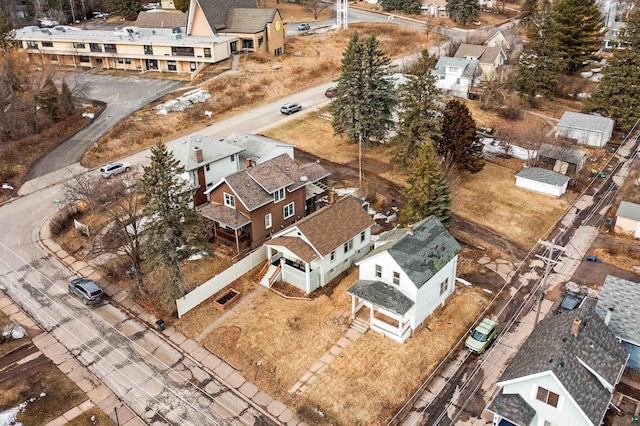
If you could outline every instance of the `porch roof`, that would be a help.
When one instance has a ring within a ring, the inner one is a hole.
[[[369,280],[358,280],[352,287],[347,290],[347,294],[357,297],[385,310],[401,315],[405,314],[414,306],[414,302],[397,289],[389,285],[379,281]]]
[[[305,262],[308,263],[315,259],[318,256],[311,246],[298,237],[289,237],[283,236],[281,237],[277,237],[270,240],[264,244],[272,247],[275,246],[280,246],[285,247],[292,252],[298,257]]]
[[[223,205],[215,204],[206,204],[197,208],[197,209],[200,214],[205,217],[235,230],[239,229],[252,222],[250,219],[237,210]]]

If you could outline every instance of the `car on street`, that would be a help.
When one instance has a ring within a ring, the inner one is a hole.
[[[338,88],[336,87],[330,87],[326,89],[325,93],[324,93],[327,98],[332,98],[337,94],[338,90]]]
[[[559,304],[557,310],[556,308],[556,313],[560,313],[570,311],[575,309],[579,307],[585,298],[585,296],[577,292],[569,291],[563,297],[560,304]]]
[[[104,178],[110,178],[116,175],[130,170],[130,164],[126,162],[114,162],[106,165],[100,168],[100,175]]]
[[[302,23],[298,25],[298,30],[301,31],[306,31],[311,29],[310,24],[306,23]]]
[[[597,263],[601,263],[601,260],[597,257],[591,255],[586,257],[586,260],[589,261]]]
[[[69,293],[80,297],[85,305],[96,304],[102,302],[104,295],[103,290],[92,280],[85,278],[75,278],[70,281],[69,286]]]
[[[288,115],[299,111],[302,109],[302,105],[298,103],[286,103],[281,107],[280,111],[282,114],[286,114]]]
[[[485,317],[475,328],[465,342],[465,346],[473,353],[480,354],[484,353],[486,350],[497,337],[497,331],[496,322]]]

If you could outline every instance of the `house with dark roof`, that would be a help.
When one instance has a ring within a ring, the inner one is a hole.
[[[640,283],[613,276],[607,275],[597,301],[596,312],[619,340],[622,346],[629,355],[627,366],[635,370],[640,370]]]
[[[436,87],[453,96],[468,99],[469,88],[475,86],[479,83],[479,77],[481,71],[477,60],[462,58],[454,58],[442,56],[438,59],[435,69],[431,72],[437,76]]]
[[[334,202],[335,194],[331,192],[329,205],[298,221],[284,230],[277,232],[265,244],[270,265],[268,271],[261,280],[261,284],[270,287],[274,282],[284,281],[298,288],[307,294],[327,284],[370,251],[371,228],[375,222],[355,197],[348,195]]]
[[[482,45],[461,44],[458,48],[454,56],[456,58],[463,58],[477,61],[479,65],[482,80],[487,81],[493,81],[498,79],[498,71],[505,63],[507,59],[507,56],[504,50],[500,47],[494,47]]]
[[[539,425],[596,426],[601,424],[612,399],[613,391],[624,371],[628,356],[614,334],[595,311],[593,299],[587,299],[580,309],[547,317],[539,323],[518,351],[497,382],[499,390],[486,409],[494,414],[493,424],[503,426],[528,426]]]
[[[386,243],[379,246],[357,263],[359,267],[359,279],[347,292],[352,298],[352,309],[351,320],[359,323],[394,340],[401,343],[407,340],[424,322],[437,307],[444,306],[446,299],[454,291],[458,254],[461,250],[461,246],[436,217],[432,216],[409,227],[403,233],[393,232],[393,238],[385,239]]]
[[[261,245],[275,233],[290,225],[315,210],[318,202],[328,188],[325,184],[329,173],[317,163],[298,165],[288,154],[281,154],[271,160],[246,168],[221,179],[206,190],[204,194],[209,194],[210,202],[197,208],[201,215],[207,220],[215,241],[235,248],[238,253]]]
[[[565,193],[571,177],[546,169],[537,167],[527,167],[516,174],[516,186],[526,189],[545,194],[559,197]]]
[[[613,119],[596,115],[579,113],[570,111],[566,111],[561,118],[556,126],[555,136],[571,140],[578,144],[585,145],[590,147],[601,148],[610,141],[615,124]]]
[[[286,28],[278,9],[259,9],[255,0],[190,0],[187,34],[202,36],[237,36],[240,41],[231,43],[231,52],[262,52],[277,56],[284,54],[286,34]]]
[[[640,238],[640,204],[625,201],[621,201],[616,212],[615,232],[625,234],[633,234],[635,238]]]
[[[537,151],[537,157],[538,161],[553,166],[553,171],[564,174],[580,172],[586,163],[587,152],[569,147],[565,145],[555,145],[542,143]]]

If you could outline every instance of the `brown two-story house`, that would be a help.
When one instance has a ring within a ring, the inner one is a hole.
[[[206,191],[210,196],[211,203],[197,209],[210,223],[211,231],[216,242],[231,245],[240,253],[248,248],[255,248],[270,238],[272,234],[290,225],[315,210],[318,200],[327,192],[326,179],[329,174],[323,167],[315,163],[298,165],[285,153],[268,161],[237,172],[222,179]]]

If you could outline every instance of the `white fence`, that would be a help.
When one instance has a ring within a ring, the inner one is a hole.
[[[253,251],[243,259],[201,285],[181,298],[176,300],[178,315],[179,318],[202,302],[228,285],[233,281],[249,271],[259,264],[265,261],[267,257],[267,251],[266,247],[262,246]]]

